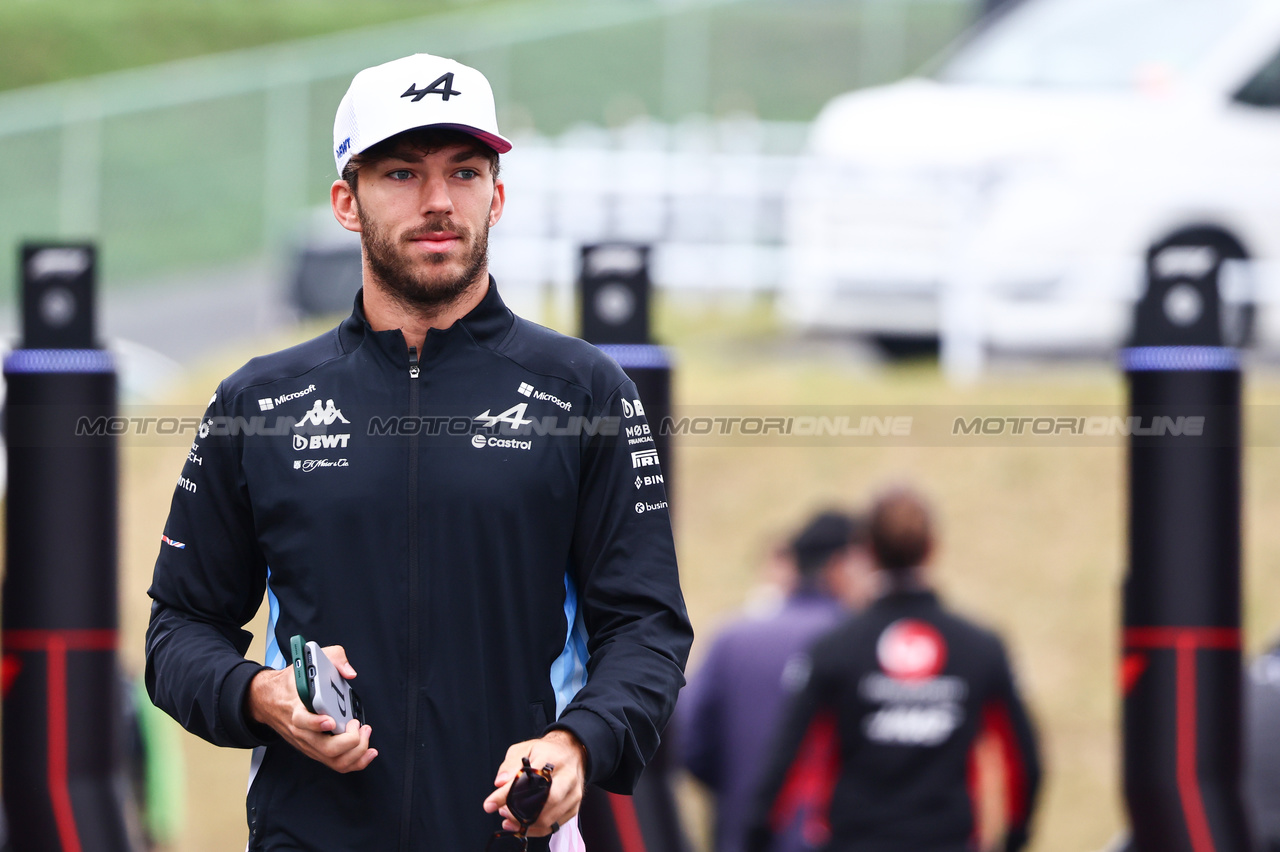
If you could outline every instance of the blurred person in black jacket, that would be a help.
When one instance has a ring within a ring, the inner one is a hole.
[[[748,845],[750,852],[770,851],[777,826],[787,824],[796,803],[819,793],[826,803],[806,832],[825,852],[973,852],[978,846],[975,745],[984,734],[992,734],[1002,747],[1007,795],[1006,831],[1000,849],[1016,852],[1026,846],[1041,776],[1036,737],[1014,681],[1003,645],[997,636],[946,610],[929,583],[934,542],[932,517],[924,501],[911,491],[897,490],[878,498],[870,517],[870,549],[882,577],[883,593],[865,612],[850,619],[816,642],[769,759],[757,800]]]
[[[871,595],[871,571],[866,543],[866,519],[830,509],[813,517],[775,557],[793,585],[785,598],[769,607],[758,606],[726,626],[717,635],[701,666],[681,695],[676,709],[678,755],[688,770],[716,796],[714,848],[717,852],[742,852],[751,818],[751,797],[760,780],[765,757],[758,744],[768,742],[777,729],[788,696],[787,683],[814,640],[846,618],[851,608],[864,607]],[[801,843],[783,843],[787,850],[807,848]]]

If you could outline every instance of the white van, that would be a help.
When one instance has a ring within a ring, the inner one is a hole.
[[[780,305],[791,319],[809,328],[851,331],[881,339],[942,338],[944,352],[966,350],[970,369],[990,350],[1052,351],[1112,348],[1128,335],[1134,301],[1143,295],[1147,250],[1190,228],[1210,237],[1218,259],[1227,261],[1220,278],[1229,338],[1280,346],[1280,116],[1280,0],[1024,0],[969,33],[927,75],[839,96],[823,108],[807,143],[810,157],[790,189],[787,210],[787,268]]]

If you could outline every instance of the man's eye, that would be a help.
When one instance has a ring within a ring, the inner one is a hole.
[[[412,176],[412,171],[405,169],[397,169],[388,174],[394,180],[409,180]]]
[[[457,177],[463,180],[471,180],[479,177],[479,171],[472,169],[463,169],[456,173]]]

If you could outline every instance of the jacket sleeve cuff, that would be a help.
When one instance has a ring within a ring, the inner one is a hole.
[[[269,667],[247,660],[231,669],[223,680],[218,699],[218,712],[220,725],[233,746],[248,748],[274,743],[279,740],[278,735],[268,726],[255,722],[247,716],[245,705],[251,681],[260,672]]]
[[[584,709],[575,709],[564,713],[559,720],[548,726],[548,730],[566,730],[573,734],[585,748],[587,759],[585,770],[587,784],[592,784],[605,780],[613,774],[619,759],[620,752],[615,735],[606,721],[595,713]]]

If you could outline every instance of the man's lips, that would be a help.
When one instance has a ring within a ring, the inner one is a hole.
[[[460,242],[460,236],[457,232],[449,231],[434,231],[409,237],[409,241],[422,250],[427,252],[440,253],[446,252]]]

